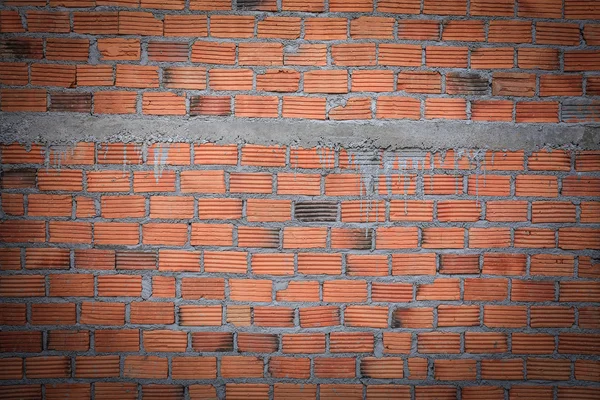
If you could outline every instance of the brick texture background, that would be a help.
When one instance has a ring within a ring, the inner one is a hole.
[[[0,399],[265,399],[378,399],[595,400],[600,392],[600,151],[549,150],[500,152],[458,149],[441,152],[302,148],[282,146],[193,144],[80,143],[71,147],[13,144],[0,146],[2,162],[0,241]],[[179,1],[161,1],[160,6],[179,6]],[[461,1],[444,1],[446,7],[460,6]]]
[[[4,0],[0,12],[0,111],[71,112],[102,114],[141,114],[150,115],[325,119],[334,120],[404,119],[448,119],[502,122],[580,123],[600,121],[600,4],[595,0],[236,0],[115,0]]]

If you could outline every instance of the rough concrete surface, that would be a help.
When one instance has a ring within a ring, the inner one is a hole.
[[[333,122],[238,119],[205,119],[199,118],[177,119],[156,117],[96,116],[74,114],[36,115],[21,113],[0,113],[0,142],[5,143],[17,142],[24,143],[38,142],[55,144],[85,141],[108,141],[148,143],[157,142],[194,142],[284,144],[304,146],[337,145],[349,147],[360,146],[395,149],[416,148],[431,150],[453,148],[474,148],[496,150],[534,150],[545,147],[563,147],[579,149],[600,149],[600,126],[580,124],[561,124],[467,123],[463,121],[441,121],[349,122],[345,123]]]

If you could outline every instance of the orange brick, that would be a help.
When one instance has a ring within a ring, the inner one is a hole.
[[[382,96],[377,99],[377,106],[376,117],[379,119],[419,119],[421,114],[420,107],[420,102],[418,99],[403,97],[390,97]]]
[[[259,65],[263,66],[278,65],[283,65],[283,45],[278,43],[240,43],[238,46],[238,63],[243,66],[248,65]]]
[[[376,57],[375,44],[364,43],[366,44],[342,44],[332,45],[331,49],[334,65],[339,66],[375,66],[377,57]]]
[[[303,118],[324,120],[326,111],[326,98],[323,98],[292,96],[283,96],[282,116],[285,118]]]
[[[423,13],[426,14],[449,15],[465,15],[467,8],[467,4],[466,0],[452,0],[448,1],[436,0],[424,0],[424,4]]]
[[[324,11],[324,0],[301,0],[303,1],[295,0],[282,0],[282,11],[293,11],[316,12],[320,12]]]
[[[228,96],[190,96],[190,115],[214,115],[225,116],[231,114],[231,98]]]
[[[531,175],[518,175],[516,179],[516,196],[533,196],[554,197],[558,197],[558,185],[557,178],[553,176]]]
[[[141,66],[118,64],[116,70],[116,86],[123,87],[146,88],[158,88],[159,86],[158,68],[151,66]]]
[[[558,102],[545,102],[539,101],[537,102],[517,102],[516,109],[516,122],[558,122]]]
[[[362,16],[350,21],[350,37],[353,39],[393,39],[394,24],[395,22],[393,18]]]
[[[472,41],[481,42],[485,41],[484,25],[483,21],[475,20],[468,20],[464,21],[452,20],[443,25],[443,29],[442,40],[447,41]]]
[[[465,47],[437,46],[426,46],[426,65],[432,67],[467,68],[468,49]]]
[[[317,70],[313,71],[304,72],[304,91],[307,93],[348,93],[348,74],[346,71],[338,70],[322,70],[320,71]]]
[[[403,20],[400,20],[398,24],[398,36],[400,39],[417,40],[439,40],[440,36],[440,25],[438,21],[432,20],[414,20],[407,19]]]
[[[39,38],[15,38],[11,39],[6,39],[0,40],[0,50],[10,56],[14,58],[39,59],[43,59],[43,39]]]
[[[466,278],[464,282],[464,300],[469,301],[482,301],[505,300],[508,295],[508,283],[507,279],[501,278]]]
[[[227,0],[190,0],[190,9],[193,10],[231,10],[232,6],[231,1]]]
[[[114,35],[118,34],[118,12],[91,12],[87,11],[85,12],[73,12],[73,31],[77,33],[97,35]]]
[[[475,100],[471,102],[471,119],[474,121],[501,121],[512,122],[513,118],[513,112],[514,104],[512,101],[496,100]]]
[[[94,240],[96,244],[131,245],[135,245],[139,243],[139,225],[136,223],[114,222],[96,222],[94,225]]]
[[[254,34],[254,16],[220,15],[213,15],[210,19],[210,35],[214,37],[227,38],[251,38]]]
[[[485,305],[484,308],[484,325],[491,327],[508,327],[512,328],[525,327],[527,324],[527,308],[524,306],[507,306]]]
[[[19,13],[16,11],[6,10],[1,12],[0,13],[0,33],[21,33],[25,32]]]
[[[470,7],[470,11],[471,15],[482,16],[505,16],[510,17],[514,15],[514,0],[472,0]]]
[[[29,32],[41,32],[62,33],[66,33],[70,32],[69,12],[58,12],[31,10],[27,12],[27,24]]]
[[[197,41],[192,46],[191,61],[195,63],[217,64],[228,65],[234,65],[236,57],[236,47],[234,43],[207,42]]]
[[[393,44],[383,43],[379,45],[379,52],[378,61],[380,65],[387,66],[393,66],[416,67],[422,65],[422,48],[420,45],[398,44]]]
[[[427,98],[425,102],[425,119],[466,119],[466,101],[463,99],[439,98]]]
[[[94,93],[94,113],[99,114],[132,114],[136,113],[137,92],[105,91],[107,92],[98,92]]]
[[[435,332],[418,333],[418,352],[426,354],[434,354],[438,353],[445,354],[458,354],[460,351],[460,335],[456,333]]]
[[[548,48],[520,48],[517,50],[518,60],[518,67],[524,69],[532,69],[555,70],[559,68],[559,55],[557,50]],[[565,54],[565,71],[568,71],[567,65],[567,54]]]
[[[235,98],[235,116],[242,117],[276,118],[278,115],[278,109],[279,99],[274,96],[263,96],[241,95],[237,95]]]
[[[166,0],[168,1],[160,0],[141,0],[141,7],[144,8],[158,9],[175,10],[183,10],[185,5],[185,0]]]
[[[17,112],[21,111],[36,112],[45,112],[47,109],[46,90],[38,89],[1,89],[0,94],[2,101],[0,106],[0,110],[8,112]]]
[[[102,60],[128,60],[135,61],[140,59],[141,50],[139,39],[104,38],[100,38],[97,43],[101,56]]]
[[[410,93],[441,93],[441,76],[438,72],[422,71],[406,71],[398,73],[397,89]],[[354,73],[353,75],[353,81],[354,79]]]
[[[498,47],[496,48],[482,48],[471,50],[471,68],[476,69],[509,69],[514,67],[514,49],[510,47]]]
[[[562,12],[562,2],[558,0],[524,0],[519,2],[518,7],[518,17],[551,18],[561,18]]]
[[[187,193],[197,192],[202,193],[225,193],[224,171],[220,170],[208,170],[206,171],[183,171],[180,176],[181,184],[181,193]]]
[[[49,280],[49,296],[54,297],[78,296],[85,297],[94,297],[94,277],[90,274],[62,274],[60,275],[50,275]]]
[[[111,270],[115,268],[115,250],[83,249],[80,250],[75,250],[75,268],[84,269]]]
[[[61,61],[65,60],[87,62],[89,53],[89,39],[74,39],[52,38],[48,38],[46,41],[46,59],[50,60]]]
[[[291,39],[297,39],[300,37],[301,25],[301,19],[294,17],[268,17],[258,22],[257,26],[258,38],[268,38]]]
[[[296,92],[299,87],[300,73],[296,71],[287,69],[269,69],[263,74],[257,74],[257,90],[279,92]]]
[[[453,279],[441,278],[436,280],[432,283],[418,285],[416,300],[460,300],[460,294],[459,283],[458,279]]]
[[[493,20],[489,22],[488,38],[488,42],[493,43],[532,43],[532,21],[504,20]],[[512,8],[512,4],[514,0],[509,0],[511,8],[510,16],[513,16]],[[482,0],[486,2],[490,0]]]
[[[169,37],[204,37],[208,36],[207,15],[178,15],[166,14],[164,17],[164,36]]]
[[[382,12],[386,12],[404,14],[419,14],[420,12],[421,2],[418,0],[382,0],[377,2],[377,11]]]
[[[370,119],[372,118],[372,113],[371,106],[372,100],[369,98],[351,98],[346,101],[345,105],[332,108],[329,112],[329,119],[336,120],[347,120]]]
[[[310,40],[345,40],[347,37],[347,19],[343,18],[324,18],[308,17],[304,19],[305,39]]]
[[[142,35],[163,36],[163,21],[156,18],[152,13],[145,12],[119,11],[119,35]]]
[[[167,165],[190,165],[190,144],[184,143],[156,143],[148,147],[148,164],[152,163],[156,166],[158,163],[162,166]]]
[[[144,92],[142,100],[142,110],[144,114],[157,115],[185,115],[186,113],[185,97],[177,95],[178,94],[167,92]]]
[[[136,324],[170,324],[174,323],[174,304],[167,302],[131,302],[130,309],[131,314],[130,319],[131,323]]]
[[[562,194],[568,196],[596,196],[600,191],[600,179],[595,178],[590,176],[585,176],[580,175],[576,176],[570,176],[563,179],[563,183]]]
[[[24,86],[29,82],[29,72],[28,67],[26,63],[6,63],[2,62],[4,63],[0,63],[0,83],[7,85]]]

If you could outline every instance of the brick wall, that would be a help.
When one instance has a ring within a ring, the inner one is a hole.
[[[5,111],[65,112],[189,116],[220,116],[346,120],[381,119],[444,119],[556,123],[600,121],[600,49],[600,4],[595,0],[236,0],[153,0],[4,0],[0,15],[0,110]]]
[[[597,400],[600,387],[600,151],[553,150],[500,152],[458,149],[432,153],[419,150],[391,151],[254,145],[81,143],[73,146],[1,145],[2,169],[0,240],[0,399],[105,399],[316,399],[390,399]]]

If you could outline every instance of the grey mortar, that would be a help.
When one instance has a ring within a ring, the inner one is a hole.
[[[185,118],[122,116],[98,116],[60,113],[54,114],[0,113],[0,143],[18,143],[68,144],[87,141],[152,143],[159,142],[198,142],[272,144],[312,147],[319,146],[337,146],[370,148],[435,150],[457,148],[534,151],[546,147],[585,150],[600,149],[600,126],[587,124],[525,124],[503,123],[472,123],[461,121],[384,121],[354,122],[266,120],[231,118]]]

